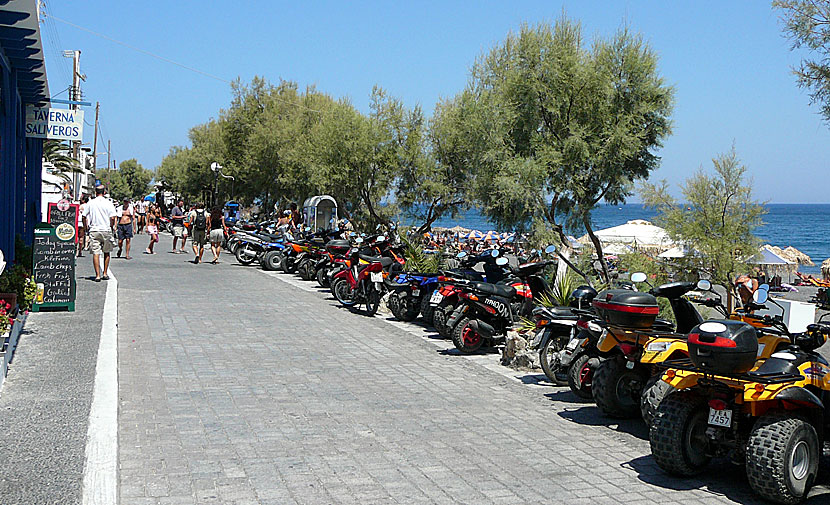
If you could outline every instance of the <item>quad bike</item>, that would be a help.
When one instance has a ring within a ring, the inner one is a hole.
[[[750,486],[757,494],[770,501],[787,504],[798,503],[806,497],[817,475],[823,446],[830,432],[830,365],[816,350],[825,343],[830,332],[830,325],[822,320],[809,325],[804,333],[790,334],[779,317],[765,316],[767,327],[761,328],[736,320],[708,321],[695,327],[689,335],[690,359],[665,362],[662,380],[671,385],[673,391],[659,405],[649,436],[652,455],[662,469],[671,474],[689,476],[703,472],[712,457],[728,457],[736,463],[743,463]],[[757,361],[759,332],[788,337],[790,345],[766,358]],[[764,304],[767,292],[756,291],[756,303]]]

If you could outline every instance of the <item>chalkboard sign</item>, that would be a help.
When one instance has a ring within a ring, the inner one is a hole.
[[[75,274],[75,229],[70,223],[62,223],[56,226],[45,224],[39,225],[34,231],[33,260],[33,275],[38,288],[32,310],[36,312],[42,310],[52,308],[64,308],[70,311],[74,311],[76,289]]]
[[[55,226],[56,226],[62,223],[67,223],[73,226],[76,232],[74,242],[77,242],[77,231],[80,223],[79,206],[78,204],[71,204],[63,201],[58,203],[50,202],[48,208],[47,222]]]

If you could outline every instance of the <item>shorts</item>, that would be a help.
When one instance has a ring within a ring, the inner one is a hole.
[[[118,239],[120,240],[129,239],[133,238],[133,223],[127,224],[118,224],[117,227]]]
[[[179,224],[173,225],[172,232],[173,237],[178,237],[180,238],[184,236],[184,226]]]
[[[224,233],[223,229],[214,229],[210,231],[210,242],[213,244],[221,243],[224,239]]]
[[[114,247],[113,240],[113,236],[111,231],[107,230],[108,231],[90,231],[90,242],[92,253],[96,255],[99,255],[103,253],[110,253]]]
[[[202,229],[195,229],[195,227],[192,231],[192,242],[194,245],[203,246],[206,244],[206,230]]]

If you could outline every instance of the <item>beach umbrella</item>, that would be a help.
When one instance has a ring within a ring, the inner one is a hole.
[[[468,239],[469,240],[479,240],[483,238],[483,233],[477,230],[471,230],[464,238]]]
[[[484,237],[485,240],[489,240],[493,241],[494,240],[498,240],[501,238],[499,233],[496,232],[491,230],[486,233]]]
[[[674,247],[658,255],[658,257],[667,259],[682,258],[686,255],[683,249],[679,247]]]
[[[759,253],[749,259],[748,263],[760,265],[781,266],[793,265],[796,263],[776,253],[769,248],[763,247]]]
[[[471,230],[463,227],[459,225],[454,226],[456,227],[449,228],[448,232],[449,231],[456,234],[466,235],[466,234],[470,233]]]
[[[810,256],[800,251],[792,246],[788,246],[782,251],[792,258],[796,259],[798,263],[809,266],[815,266],[814,262],[811,260]]]
[[[631,248],[636,248],[664,250],[670,249],[674,244],[665,229],[657,226],[646,220],[631,220],[622,225],[595,231],[594,233],[603,245],[603,249],[613,246],[627,246]],[[592,245],[590,238],[587,234],[577,240],[583,244]],[[622,247],[613,247],[618,250]]]
[[[151,194],[144,197],[144,201],[149,201],[154,202],[155,200],[155,195],[153,194]]]

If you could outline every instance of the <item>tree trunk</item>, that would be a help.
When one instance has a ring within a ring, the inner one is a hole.
[[[602,245],[600,241],[595,235],[591,226],[589,217],[587,214],[583,214],[583,223],[591,241],[594,246],[600,263],[602,268],[600,274],[604,283],[610,283],[610,277],[607,266],[603,256]]]

